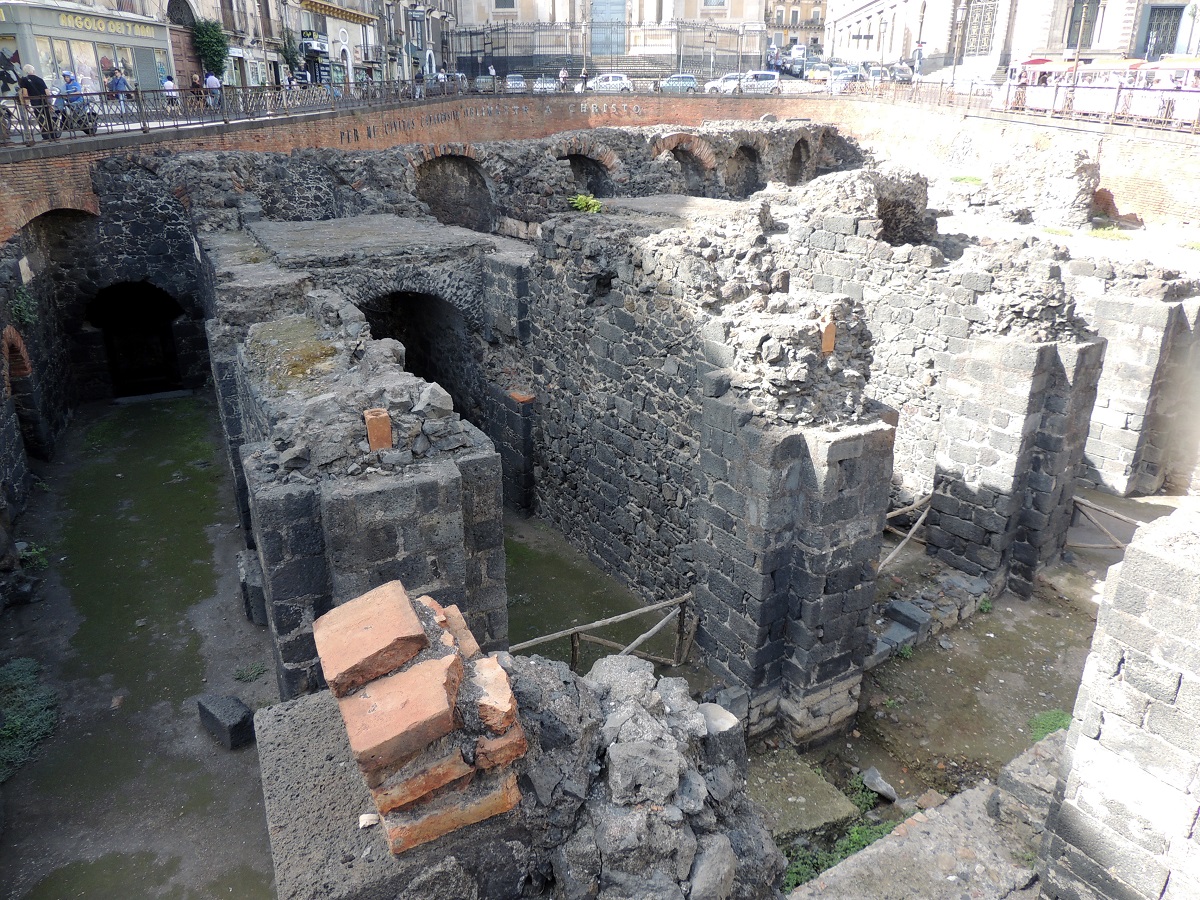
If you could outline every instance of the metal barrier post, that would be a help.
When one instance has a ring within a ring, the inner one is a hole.
[[[135,88],[134,93],[134,99],[137,106],[140,123],[143,133],[148,133],[150,128],[143,95],[140,88]]]

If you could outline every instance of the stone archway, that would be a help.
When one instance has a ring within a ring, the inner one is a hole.
[[[808,140],[802,137],[794,145],[789,162],[786,177],[786,183],[789,187],[802,184],[808,180],[809,172],[809,162],[812,156],[812,151]]]
[[[184,386],[174,325],[185,318],[184,310],[169,294],[145,282],[113,285],[100,291],[85,309],[86,332],[88,326],[102,339],[91,342],[94,349],[101,350],[113,397],[132,396],[179,389]],[[100,359],[91,359],[93,369],[99,369]]]
[[[732,154],[726,164],[726,190],[732,199],[744,199],[765,187],[761,173],[759,153],[753,147],[743,144]]]
[[[700,161],[692,152],[677,146],[669,152],[679,165],[682,171],[685,193],[691,196],[706,197],[709,174]]]
[[[496,223],[496,214],[487,178],[478,163],[468,156],[451,154],[436,157],[419,164],[415,171],[417,197],[430,207],[431,212],[438,221],[447,225],[457,225],[488,234],[493,231]]]
[[[597,160],[584,154],[570,154],[560,158],[568,161],[574,178],[577,190],[583,193],[587,193],[599,198],[615,197],[615,187],[607,169]]]

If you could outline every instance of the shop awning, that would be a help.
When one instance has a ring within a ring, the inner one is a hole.
[[[377,17],[355,9],[351,9],[323,0],[301,0],[300,4],[302,8],[318,14],[356,24],[370,24],[377,21]]]

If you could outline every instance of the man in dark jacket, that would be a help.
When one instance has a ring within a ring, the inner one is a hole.
[[[21,90],[21,98],[30,108],[38,123],[44,140],[56,140],[52,125],[51,111],[48,102],[48,87],[45,81],[37,75],[34,65],[28,64],[24,66],[24,74],[19,80],[18,84]]]

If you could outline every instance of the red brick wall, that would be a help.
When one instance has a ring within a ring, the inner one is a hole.
[[[1137,212],[1152,221],[1191,219],[1200,203],[1200,137],[1159,133],[1144,135],[1129,128],[1066,128],[965,116],[959,111],[832,98],[615,96],[500,98],[496,99],[464,98],[419,106],[312,116],[303,120],[282,118],[208,129],[177,138],[131,135],[36,148],[26,158],[0,165],[0,241],[7,240],[36,215],[60,207],[96,211],[89,175],[92,162],[105,156],[140,150],[247,150],[287,152],[295,148],[328,147],[350,150],[378,150],[405,144],[436,144],[543,137],[569,130],[601,126],[672,124],[698,126],[709,120],[756,120],[766,113],[836,124],[878,153],[926,170],[932,162],[984,178],[997,160],[1017,159],[1033,149],[1082,147],[1101,160],[1103,186],[1112,191],[1121,212]]]

